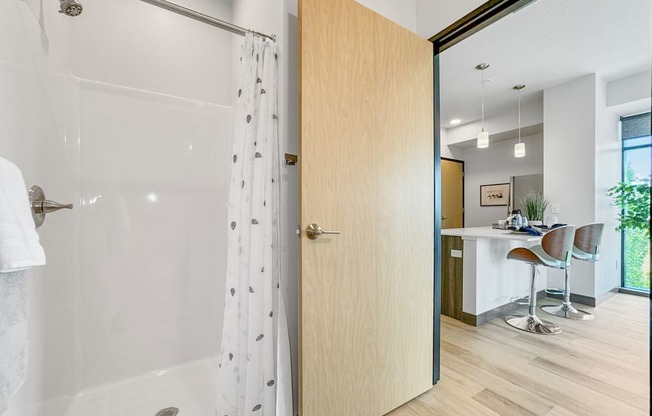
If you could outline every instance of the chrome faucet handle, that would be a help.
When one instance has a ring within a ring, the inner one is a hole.
[[[30,188],[29,195],[29,200],[32,213],[36,228],[40,227],[44,223],[46,214],[63,209],[73,209],[73,204],[63,204],[46,199],[43,189],[36,185],[35,185]]]
[[[73,203],[67,204],[62,204],[54,201],[48,200],[44,200],[33,206],[34,211],[38,213],[43,213],[45,214],[57,211],[61,209],[73,209]]]

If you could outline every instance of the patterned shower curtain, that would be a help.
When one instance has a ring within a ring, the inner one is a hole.
[[[280,174],[279,161],[277,102],[277,44],[271,41],[248,33],[242,48],[240,80],[235,117],[228,222],[228,263],[227,267],[224,322],[221,357],[218,372],[218,393],[215,416],[241,416],[245,415],[292,416],[292,390],[288,330],[280,276],[279,204],[280,197],[279,178]]]

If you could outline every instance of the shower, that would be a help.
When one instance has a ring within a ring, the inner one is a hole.
[[[15,163],[26,178],[25,198],[32,183],[41,184],[58,202],[72,202],[76,209],[46,220],[38,230],[49,264],[28,271],[26,288],[29,311],[27,367],[24,382],[9,401],[3,393],[6,356],[0,336],[0,415],[5,416],[67,416],[110,415],[135,416],[215,415],[225,315],[224,301],[232,286],[226,287],[229,230],[228,201],[233,155],[233,131],[239,74],[235,52],[240,50],[238,34],[249,33],[230,23],[240,11],[235,1],[195,0],[188,2],[211,15],[174,7],[164,0],[41,0],[8,1],[0,16],[0,62],[0,112],[13,115],[0,123],[0,156]],[[273,344],[277,323],[283,320],[273,305],[261,311],[260,317],[273,325],[261,340],[251,342]],[[267,77],[252,78],[260,98],[277,97]],[[284,280],[270,292],[254,284],[241,292],[252,298],[284,290]],[[262,384],[266,393],[290,384],[271,374]],[[251,162],[261,165],[277,151],[261,152],[262,138]],[[257,19],[254,5],[242,15],[244,24]],[[260,22],[262,29],[276,26],[279,17]],[[274,178],[279,184],[293,172],[288,168]],[[116,5],[122,14],[138,18],[115,21]],[[209,206],[208,216],[197,215],[197,206]],[[276,62],[272,49],[262,62]],[[272,262],[259,275],[275,272]],[[0,289],[0,306],[5,306],[5,293]],[[260,230],[264,225],[263,218],[257,218]]]
[[[81,14],[83,10],[83,6],[75,0],[60,0],[60,10],[59,12],[71,17],[75,17]]]

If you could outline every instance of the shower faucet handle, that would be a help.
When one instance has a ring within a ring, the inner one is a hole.
[[[73,209],[73,204],[63,204],[46,199],[45,194],[42,188],[34,184],[29,191],[29,200],[32,213],[36,228],[40,227],[45,220],[46,213],[51,213],[63,209]]]
[[[44,200],[40,202],[40,207],[33,206],[34,210],[45,214],[57,211],[61,209],[73,209],[73,203],[67,204],[62,204],[54,201],[48,200]]]

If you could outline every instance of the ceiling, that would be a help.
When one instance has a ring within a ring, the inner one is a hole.
[[[540,99],[542,90],[594,72],[608,82],[650,70],[652,59],[652,13],[650,0],[538,0],[493,24],[442,53],[440,58],[441,112],[442,127],[448,128],[452,118],[460,118],[463,124],[480,119],[481,73],[474,67],[480,63],[487,63],[491,65],[485,72],[485,78],[492,81],[485,86],[485,117],[516,110],[517,94],[512,88],[515,84],[525,84],[526,88],[521,91],[523,104]]]

